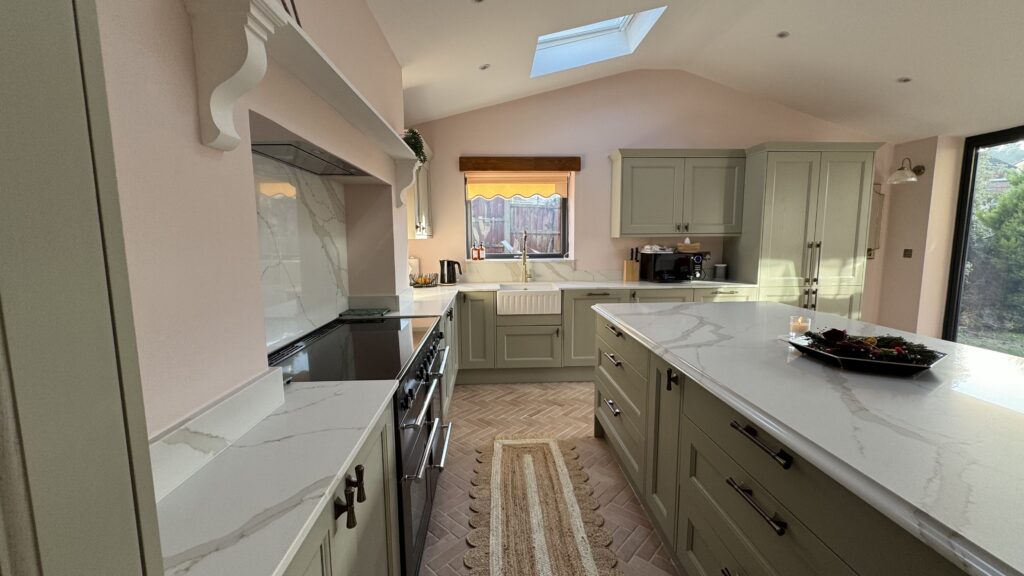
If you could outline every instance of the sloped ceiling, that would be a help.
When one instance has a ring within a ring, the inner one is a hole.
[[[367,0],[403,68],[406,120],[408,126],[634,69],[681,69],[885,140],[898,142],[939,134],[968,135],[1024,124],[1024,0],[639,0]],[[531,80],[530,73],[536,36],[666,4],[669,9],[633,55]],[[786,40],[775,37],[783,29],[791,34]],[[896,82],[903,75],[914,79],[908,84]]]

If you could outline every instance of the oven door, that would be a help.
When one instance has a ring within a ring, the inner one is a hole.
[[[418,396],[408,412],[406,422],[398,422],[402,444],[401,494],[402,522],[402,553],[403,575],[415,576],[419,570],[429,524],[433,495],[436,484],[434,461],[435,448],[442,433],[442,423],[440,419],[439,391],[442,385],[438,378],[433,378],[429,386],[421,386]]]

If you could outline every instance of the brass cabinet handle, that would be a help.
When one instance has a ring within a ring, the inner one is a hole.
[[[620,367],[622,366],[622,362],[615,358],[614,354],[604,353],[604,356],[610,360],[615,367]]]
[[[666,382],[667,380],[666,391],[671,392],[673,384],[678,385],[679,382],[678,377],[679,376],[677,372],[670,367],[666,372]]]
[[[726,479],[727,484],[743,498],[772,529],[777,535],[781,536],[786,533],[787,523],[776,518],[775,515],[768,514],[753,498],[753,490],[749,488],[742,486],[730,477]]]
[[[623,335],[621,331],[620,331],[612,325],[606,325],[606,328],[610,331],[617,337],[621,338]]]
[[[793,457],[784,450],[780,449],[776,451],[772,449],[761,441],[757,436],[758,432],[754,427],[748,425],[744,426],[734,420],[730,422],[730,426],[766,453],[777,463],[784,469],[789,469],[792,465],[793,461]]]
[[[351,529],[357,527],[357,521],[355,513],[355,500],[354,489],[348,485],[343,491],[344,499],[340,497],[335,497],[334,504],[334,512],[335,520],[339,519],[342,515],[346,515],[346,528]],[[346,483],[351,480],[351,476],[346,476]]]
[[[617,408],[613,400],[609,399],[604,400],[612,413],[613,417],[617,417],[621,415],[621,410]]]

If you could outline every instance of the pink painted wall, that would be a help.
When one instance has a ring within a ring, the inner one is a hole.
[[[895,145],[890,165],[894,171],[904,157],[909,157],[914,165],[924,165],[927,171],[915,182],[889,186],[887,193],[889,223],[883,248],[885,253],[883,279],[885,289],[879,299],[879,324],[936,337],[941,336],[955,218],[963,139],[951,137],[933,137]],[[913,250],[911,259],[902,256],[905,249]]]
[[[424,271],[437,271],[439,258],[465,258],[465,217],[463,175],[457,170],[459,155],[581,155],[584,165],[576,180],[573,220],[575,225],[574,252],[578,268],[598,270],[621,268],[621,262],[638,240],[610,238],[611,169],[608,157],[615,148],[745,148],[767,141],[868,141],[868,136],[685,72],[656,70],[625,73],[434,121],[418,127],[433,151],[431,193],[434,239],[409,241],[409,254],[420,258]]]
[[[233,391],[266,369],[251,157],[247,129],[249,107],[385,180],[393,183],[393,165],[388,157],[297,81],[272,64],[265,80],[237,106],[235,116],[244,141],[231,152],[220,152],[200,144],[190,21],[183,2],[159,0],[132,1],[98,0],[101,43],[121,205],[147,421],[151,437]],[[331,3],[310,1],[300,4],[304,21],[313,22],[311,34],[332,40],[324,50],[389,121],[401,126],[401,70],[363,0],[337,0]],[[321,3],[328,11],[330,30],[320,29],[317,12]]]

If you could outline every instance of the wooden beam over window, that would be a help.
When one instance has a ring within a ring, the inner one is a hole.
[[[463,172],[484,171],[559,171],[566,172],[570,171],[577,172],[581,170],[581,157],[577,156],[553,157],[494,156],[464,156],[459,158],[459,170]]]

